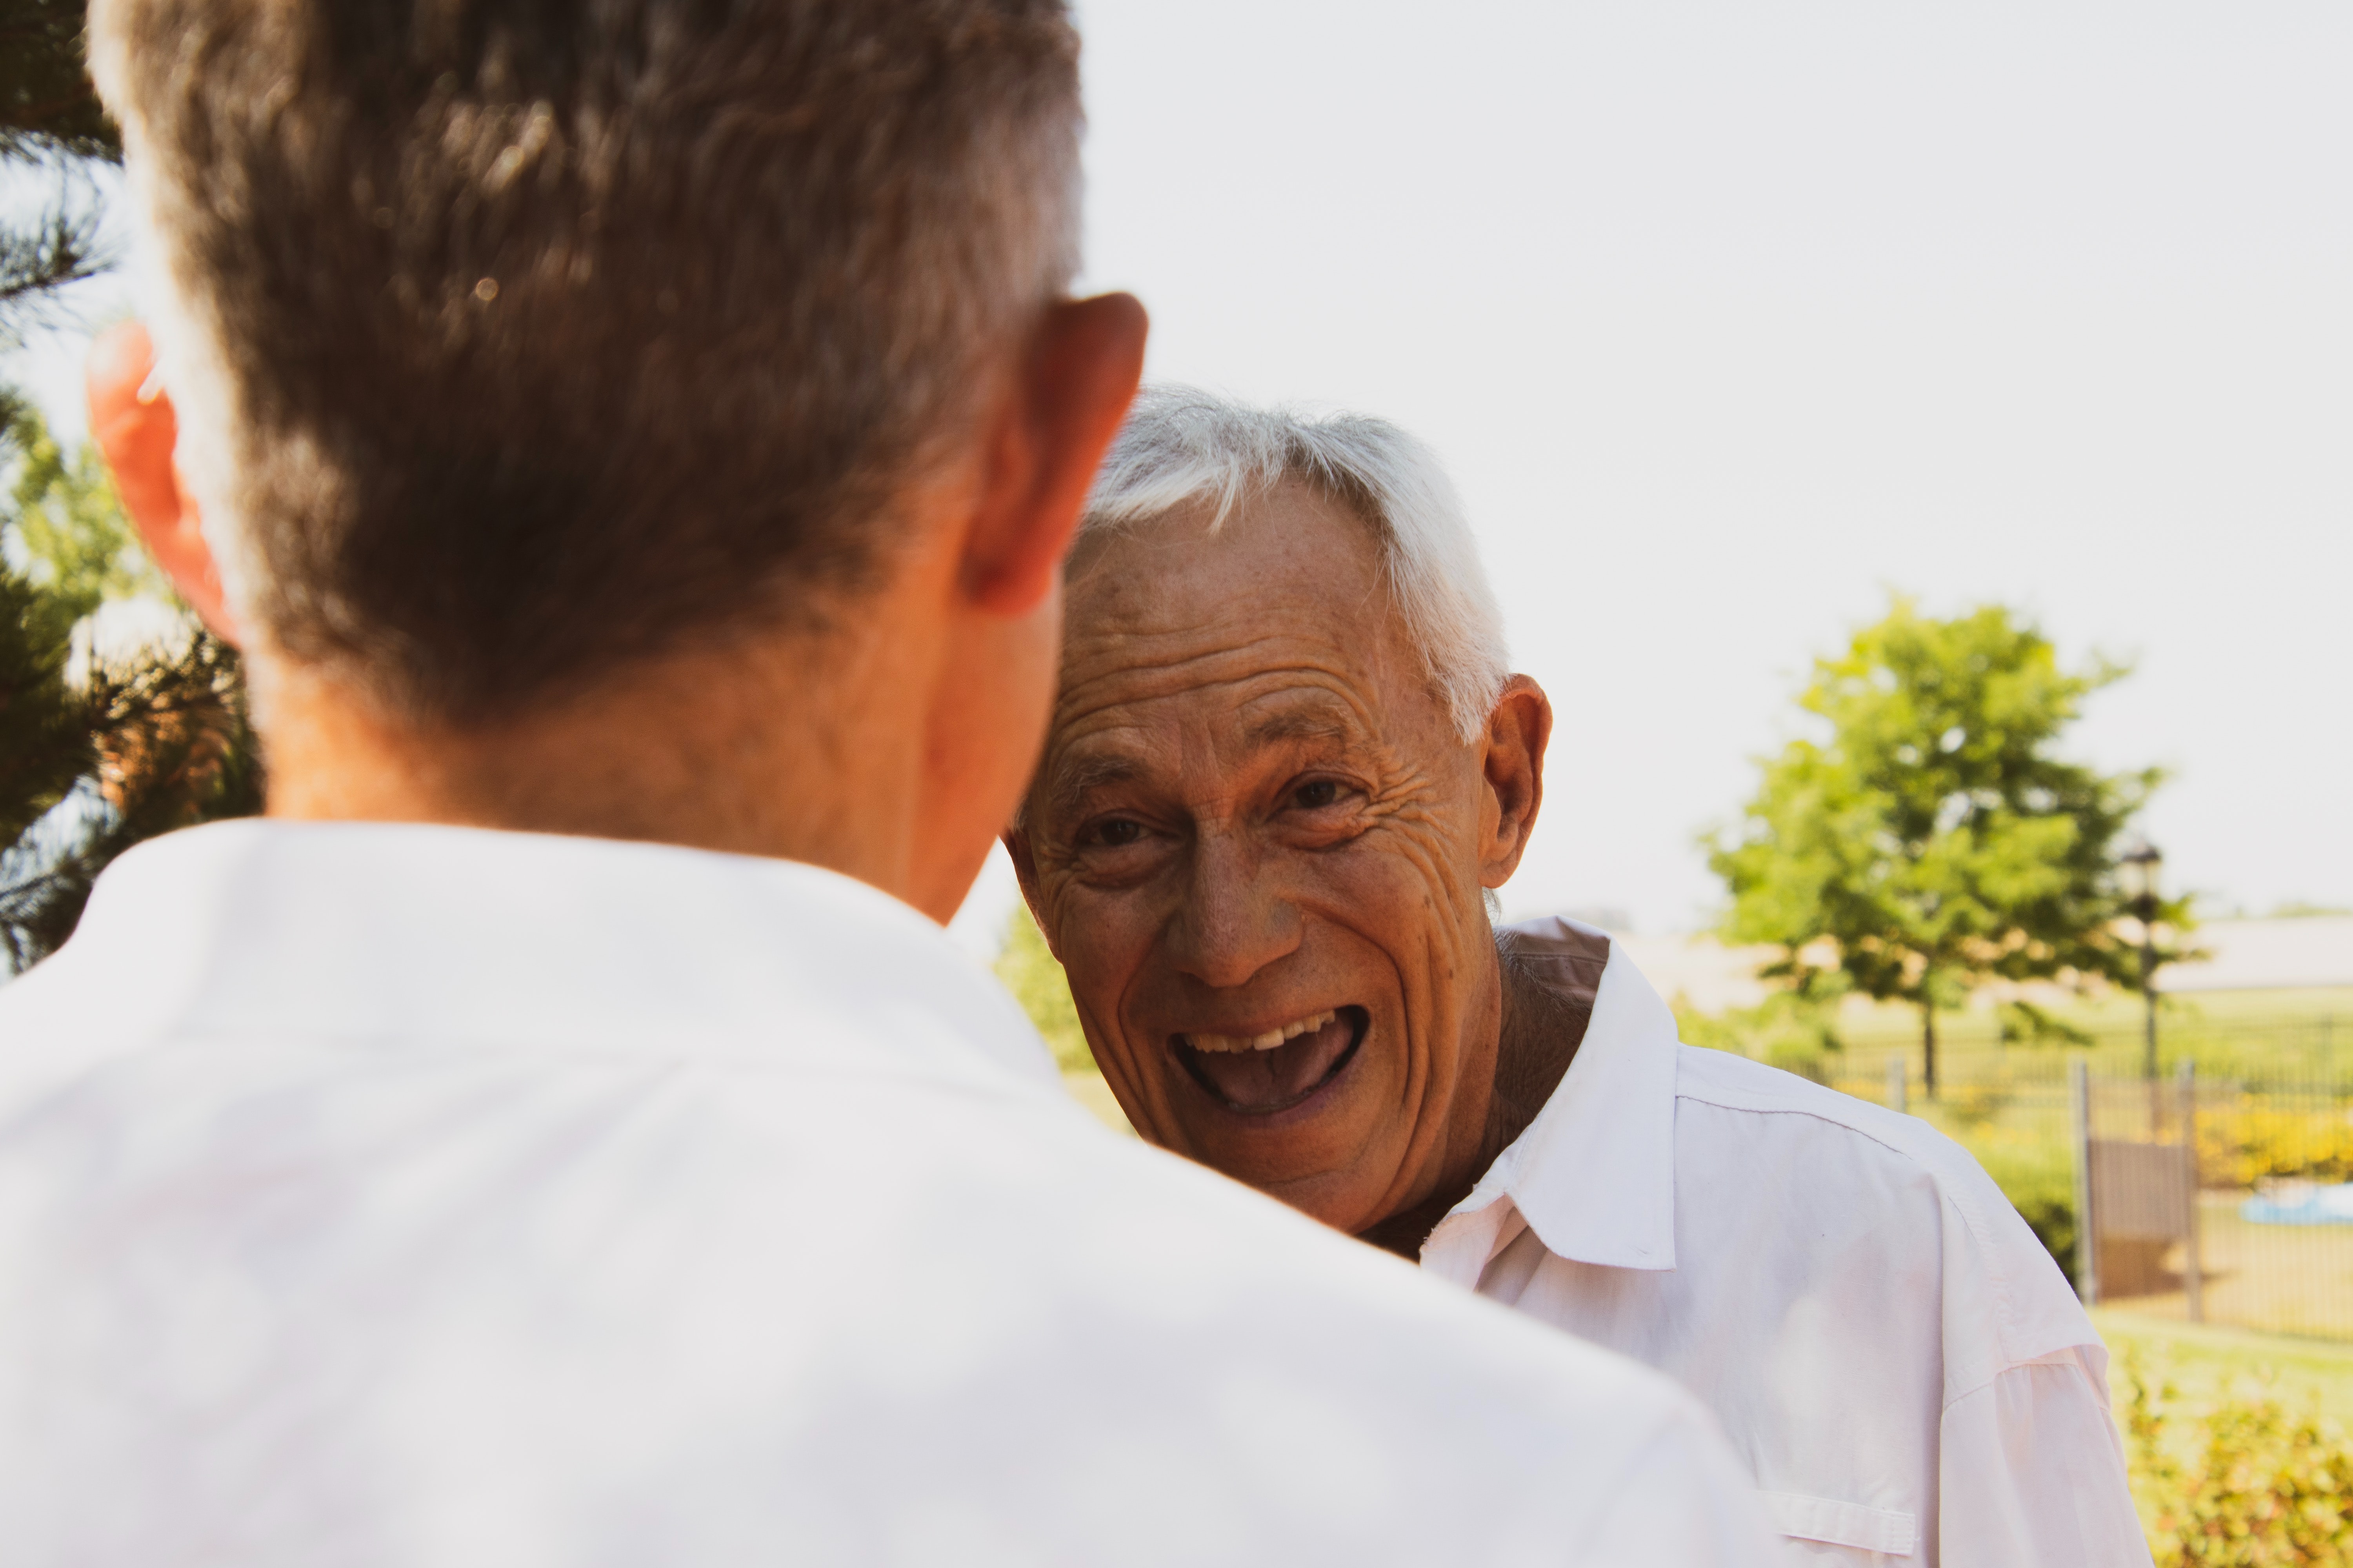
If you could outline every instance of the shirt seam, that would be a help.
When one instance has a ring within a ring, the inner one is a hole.
[[[2084,1370],[2080,1362],[2059,1362],[2052,1358],[2086,1346],[2080,1342],[2022,1360],[2008,1362],[1944,1402],[1940,1408],[1940,1420],[1959,1404],[1984,1394],[2006,1376],[2044,1366],[2075,1371],[2080,1376]],[[2100,1404],[2099,1408],[2108,1410],[2107,1405]]]
[[[1932,1181],[1940,1198],[1951,1203],[1969,1226],[1971,1233],[1981,1250],[1988,1250],[1988,1237],[1970,1206],[1961,1203],[1939,1173],[1917,1154],[1868,1130],[1813,1108],[1799,1106],[1765,1106],[1734,1103],[1696,1092],[1688,1092],[1678,1087],[1676,1099],[1688,1100],[1717,1109],[1749,1114],[1800,1116],[1844,1130],[1908,1162]]]
[[[1846,1131],[1909,1163],[1930,1180],[1939,1198],[1962,1219],[1981,1259],[1995,1256],[1987,1226],[1972,1204],[1966,1204],[1937,1171],[1920,1156],[1865,1128],[1814,1107],[1728,1102],[1730,1097],[1713,1096],[1696,1087],[1687,1091],[1679,1082],[1675,1093],[1678,1100],[1687,1100],[1714,1108],[1745,1114],[1800,1116]],[[2020,1358],[2005,1349],[1988,1369],[1965,1368],[1959,1386],[1941,1401],[1940,1412],[1982,1390],[2009,1371],[2035,1364],[2040,1356]],[[1984,1272],[1997,1300],[2006,1340],[2016,1326],[2015,1293],[2007,1271],[1987,1268]],[[2070,1349],[2094,1342],[2077,1340],[2059,1349]]]

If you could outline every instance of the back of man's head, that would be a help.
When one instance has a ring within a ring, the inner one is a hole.
[[[125,134],[168,299],[158,331],[185,432],[180,450],[240,622],[278,657],[327,672],[411,721],[480,726],[591,684],[626,663],[744,623],[810,622],[876,574],[895,491],[976,416],[976,369],[1023,334],[1074,270],[1080,117],[1075,37],[1060,0],[100,0],[92,6],[92,61]]]

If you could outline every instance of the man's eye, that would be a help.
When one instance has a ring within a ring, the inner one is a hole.
[[[1295,805],[1303,809],[1316,809],[1334,805],[1340,796],[1340,785],[1333,780],[1316,780],[1300,785],[1293,791],[1293,801]]]
[[[1144,831],[1142,825],[1131,819],[1115,818],[1095,825],[1085,837],[1087,842],[1100,847],[1119,847],[1133,844],[1140,839]]]

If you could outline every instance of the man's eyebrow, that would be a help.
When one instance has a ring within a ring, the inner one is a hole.
[[[1087,794],[1106,785],[1128,782],[1143,773],[1143,765],[1133,757],[1113,754],[1078,755],[1057,764],[1048,792],[1048,801],[1058,815],[1072,811],[1082,805]]]
[[[1359,729],[1341,713],[1324,707],[1282,710],[1253,721],[1244,731],[1245,744],[1253,748],[1278,742],[1318,740],[1346,743],[1360,739]]]

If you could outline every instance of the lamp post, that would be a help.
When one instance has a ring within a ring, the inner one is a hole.
[[[2135,837],[2119,858],[2132,895],[2129,907],[2141,926],[2140,978],[2146,1003],[2144,1077],[2154,1085],[2158,1076],[2158,1006],[2152,978],[2157,963],[2154,943],[2154,926],[2158,912],[2159,874],[2162,863],[2162,853],[2145,837]]]

